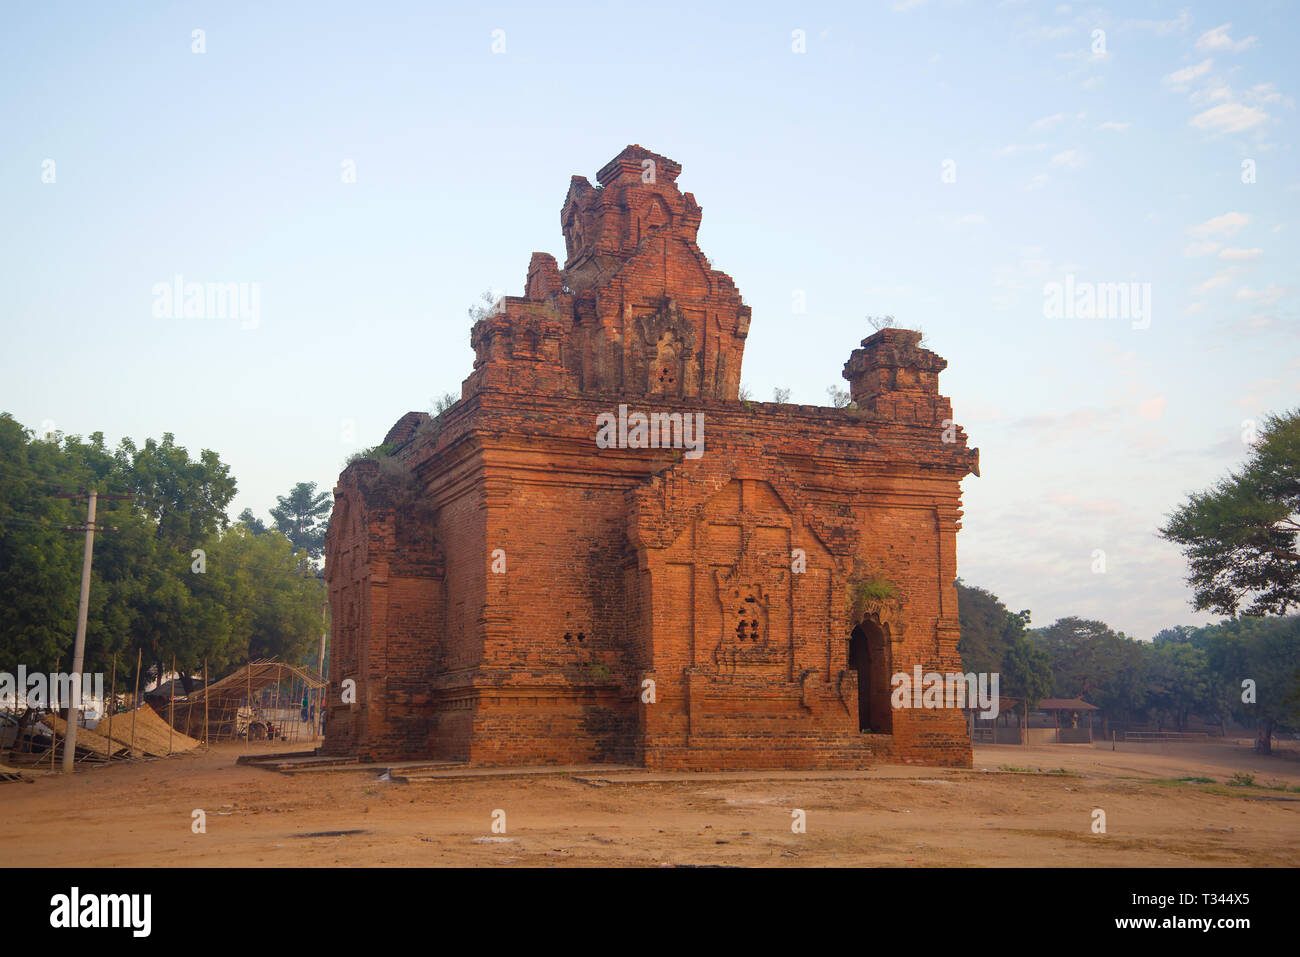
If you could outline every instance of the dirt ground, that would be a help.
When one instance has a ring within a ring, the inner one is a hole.
[[[36,771],[34,783],[0,783],[0,864],[7,866],[610,866],[727,865],[750,866],[1295,866],[1300,865],[1300,755],[1293,750],[1262,758],[1240,744],[1143,746],[1124,750],[1078,745],[977,747],[972,771],[882,765],[865,772],[760,772],[698,775],[607,771],[385,782],[374,769],[284,774],[234,763],[249,746],[227,745],[175,757],[81,770],[71,778]],[[1254,775],[1254,786],[1227,786],[1237,772]],[[1093,834],[1094,809],[1105,811],[1105,834]],[[191,830],[196,809],[206,815],[206,834]],[[795,810],[804,811],[806,833],[794,833]],[[505,834],[493,831],[493,814],[504,810]],[[1213,783],[1177,780],[1209,777]]]

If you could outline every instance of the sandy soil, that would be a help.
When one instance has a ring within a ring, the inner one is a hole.
[[[1255,756],[1244,741],[1240,745],[1170,746],[1114,751],[1086,746],[980,747],[970,772],[884,765],[867,772],[680,775],[586,773],[384,783],[373,769],[288,775],[234,763],[249,747],[231,744],[171,758],[89,769],[68,777],[38,771],[35,783],[0,783],[0,864],[8,866],[246,866],[564,865],[921,866],[1300,866],[1300,792],[1224,785],[1236,771],[1254,774],[1256,783],[1300,788],[1300,755]],[[1095,808],[1106,811],[1106,834],[1091,833]],[[205,811],[207,833],[192,833],[192,812]],[[792,832],[793,810],[806,813],[806,834]],[[505,811],[506,834],[492,832],[492,815]],[[1175,781],[1183,777],[1212,777],[1214,784]]]

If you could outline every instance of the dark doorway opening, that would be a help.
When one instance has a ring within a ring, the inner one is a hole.
[[[858,723],[860,732],[892,733],[892,713],[890,705],[890,677],[886,635],[882,626],[867,619],[853,629],[849,644],[849,667],[858,673]]]

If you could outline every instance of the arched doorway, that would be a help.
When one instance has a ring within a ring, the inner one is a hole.
[[[890,667],[887,637],[884,627],[870,620],[865,620],[852,630],[849,645],[849,667],[858,673],[858,723],[860,732],[892,733],[892,713],[890,703]]]

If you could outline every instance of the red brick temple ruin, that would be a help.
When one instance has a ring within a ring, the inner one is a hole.
[[[457,404],[436,417],[412,411],[397,421],[374,456],[351,463],[339,477],[326,544],[333,645],[324,753],[373,760],[424,758],[486,765],[612,762],[671,769],[860,767],[878,761],[970,766],[971,749],[960,709],[891,708],[891,676],[897,672],[959,672],[955,542],[960,522],[960,480],[979,465],[936,382],[947,361],[920,345],[920,333],[888,327],[863,340],[843,368],[854,405],[840,408],[745,401],[738,394],[750,312],[729,276],[712,268],[696,243],[702,208],[677,186],[679,163],[631,145],[600,169],[596,184],[573,176],[560,214],[567,261],[534,252],[521,297],[506,297],[470,330],[476,357]]]

